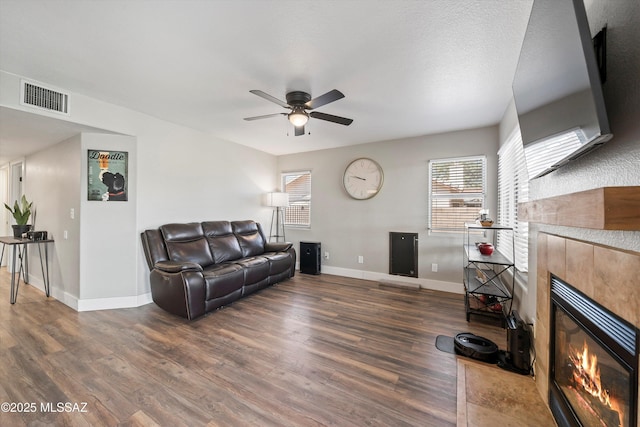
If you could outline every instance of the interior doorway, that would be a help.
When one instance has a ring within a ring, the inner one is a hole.
[[[3,203],[2,208],[0,211],[0,235],[7,235],[9,227],[9,222],[10,216],[8,211],[4,207],[4,203],[9,203],[8,192],[8,183],[9,169],[8,164],[4,166],[0,167],[0,202]]]
[[[13,206],[14,201],[19,199],[22,195],[24,190],[24,161],[17,161],[0,168],[0,201],[2,201],[2,212],[0,215],[0,234],[4,236],[9,236],[13,235],[12,227],[13,221],[12,217],[9,211],[3,207],[5,202],[8,206]],[[11,253],[6,253],[2,260],[2,266],[11,266]]]

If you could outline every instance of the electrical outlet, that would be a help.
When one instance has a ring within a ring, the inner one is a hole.
[[[326,251],[324,253],[324,257],[327,261],[330,258],[329,253],[330,252]]]
[[[74,219],[75,217],[75,212],[74,208],[71,208],[70,211],[70,219]]]
[[[68,239],[68,232],[69,231],[65,230],[64,229],[63,234],[64,239]]]
[[[432,263],[432,272],[437,272],[438,270],[438,264],[436,263]]]
[[[363,264],[364,262],[364,258],[361,254],[359,257],[358,255],[358,262],[359,264]]]

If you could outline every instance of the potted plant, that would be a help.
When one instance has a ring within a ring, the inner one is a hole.
[[[28,202],[24,194],[19,203],[17,199],[15,202],[13,208],[5,203],[5,208],[11,212],[16,222],[16,225],[12,225],[13,229],[13,233],[15,238],[21,238],[23,234],[29,231],[30,227],[27,223],[31,215],[31,209],[33,202]]]

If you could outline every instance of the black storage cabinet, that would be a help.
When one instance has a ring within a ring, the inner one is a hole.
[[[321,273],[321,242],[300,242],[300,273],[317,275]]]

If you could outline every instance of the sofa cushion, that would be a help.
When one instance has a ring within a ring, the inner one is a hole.
[[[233,232],[230,221],[210,221],[202,223],[203,232],[208,241],[213,258],[215,263],[221,263],[227,261],[234,260],[242,258],[242,251],[237,238]]]
[[[184,224],[167,224],[160,227],[165,243],[169,259],[176,262],[191,262],[199,264],[203,267],[213,264],[214,260],[207,241],[204,236],[202,228],[199,223],[186,223]]]
[[[270,268],[269,269],[269,275],[271,276],[279,274],[284,272],[291,268],[291,256],[286,252],[269,252],[262,255],[264,258],[268,259]]]
[[[225,296],[242,289],[244,282],[244,271],[240,265],[226,263],[213,265],[203,271],[205,282],[205,300],[209,300]],[[240,292],[237,297],[241,296]]]
[[[234,262],[239,265],[245,270],[245,285],[249,285],[260,282],[269,277],[270,273],[270,264],[267,258],[260,256],[255,257],[243,258]]]
[[[241,248],[243,257],[249,257],[263,254],[264,252],[265,240],[256,222],[248,220],[249,221],[234,221],[231,223],[234,234],[235,233]]]

